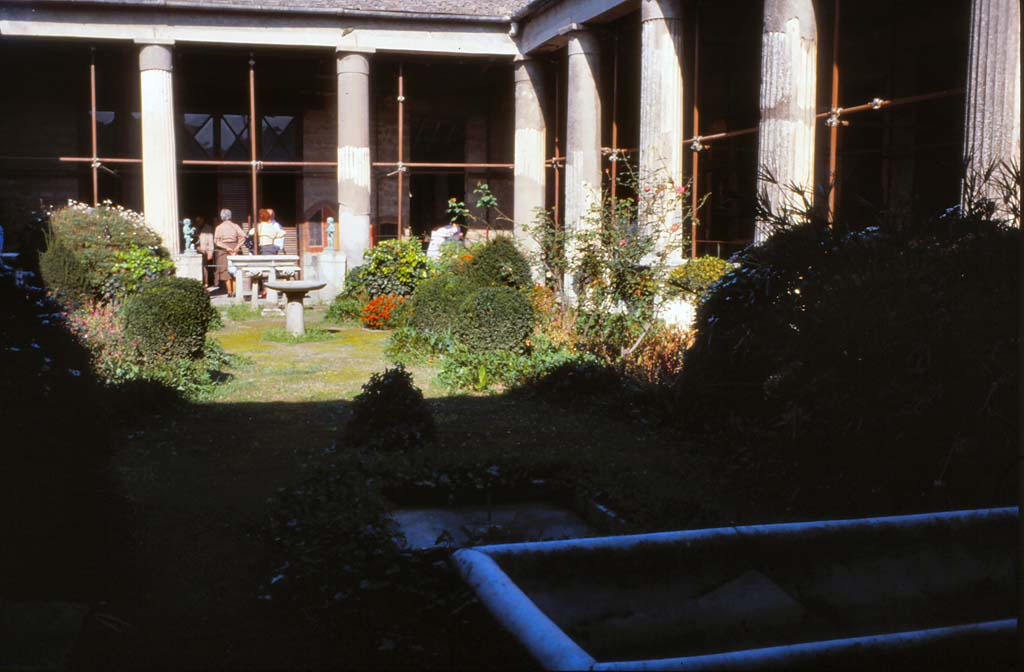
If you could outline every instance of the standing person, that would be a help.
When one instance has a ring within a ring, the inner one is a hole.
[[[216,273],[217,286],[225,288],[229,296],[235,296],[235,279],[228,269],[228,256],[240,253],[246,239],[246,234],[238,224],[231,221],[232,214],[229,209],[222,209],[220,213],[221,223],[215,228],[214,237]]]
[[[257,230],[259,249],[260,254],[267,254],[269,255],[278,254],[283,251],[284,239],[284,233],[279,223],[277,223],[274,217],[274,211],[271,209],[260,209],[258,215],[259,221],[257,225]]]
[[[215,251],[214,242],[214,228],[207,222],[203,216],[196,216],[196,227],[198,231],[198,251],[204,256],[203,272],[204,285],[208,287],[215,284],[214,276],[212,265]]]

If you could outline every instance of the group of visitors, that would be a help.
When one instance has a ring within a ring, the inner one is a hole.
[[[258,221],[256,227],[247,231],[232,219],[232,211],[225,208],[220,211],[220,223],[214,228],[201,217],[196,218],[198,232],[198,250],[205,256],[208,286],[214,284],[227,292],[228,296],[235,296],[235,270],[227,257],[234,255],[254,253],[253,237],[255,233],[257,245],[254,249],[262,255],[281,254],[284,250],[285,233],[273,209],[267,208],[258,210]],[[210,276],[212,270],[212,284]]]

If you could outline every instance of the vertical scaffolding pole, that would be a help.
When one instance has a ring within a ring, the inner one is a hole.
[[[832,123],[830,127],[828,221],[830,225],[834,225],[836,218],[836,193],[838,189],[837,168],[838,123]],[[832,81],[830,107],[833,114],[838,110],[839,101],[839,24],[840,0],[834,0],[834,21],[832,41]]]
[[[560,123],[560,62],[559,69],[556,73],[555,80],[555,108],[554,141],[554,158],[552,162],[552,166],[554,170],[554,196],[553,223],[556,228],[559,224],[559,214],[561,185],[559,159],[561,158],[560,153],[560,139],[559,135]]]
[[[255,105],[255,76],[254,72],[255,60],[252,52],[250,52],[249,65],[249,120],[250,142],[250,160],[252,208],[251,215],[253,242],[253,254],[259,254],[257,214],[258,197],[257,192],[257,151],[256,136],[258,132]]]
[[[404,182],[404,77],[403,64],[400,63],[398,69],[398,79],[397,83],[398,91],[397,101],[398,131],[397,204],[398,209],[397,218],[397,239],[402,241],[403,235]]]
[[[618,62],[619,54],[618,33],[617,30],[613,37],[612,109],[611,126],[611,148],[612,152],[610,156],[611,168],[610,172],[611,178],[611,184],[610,189],[612,200],[615,200],[617,196],[617,173],[618,151],[618,126],[617,122],[618,98]]]
[[[95,54],[95,47],[91,48],[90,75],[90,114],[91,136],[91,164],[93,199],[93,203],[94,207],[98,207],[99,203],[98,194],[98,174],[99,164],[98,160],[97,111],[96,71]]]
[[[694,46],[692,88],[692,133],[695,139],[692,151],[691,186],[691,258],[697,258],[698,223],[697,214],[699,203],[698,191],[699,187],[699,156],[700,152],[699,125],[698,84],[699,66],[699,9],[694,7],[694,23],[693,42]]]

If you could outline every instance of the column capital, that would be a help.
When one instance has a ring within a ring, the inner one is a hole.
[[[641,7],[641,21],[658,20],[677,20],[682,19],[684,15],[681,0],[642,0]]]
[[[361,52],[343,51],[339,50],[336,55],[337,60],[336,65],[336,74],[340,75],[345,74],[352,74],[369,75],[369,57],[371,52]]]
[[[530,58],[526,58],[513,61],[514,82],[532,82],[538,79],[542,74],[542,64],[537,60]]]
[[[169,72],[173,70],[173,62],[171,45],[174,43],[140,43],[139,64],[140,71],[155,70],[160,70]]]
[[[817,36],[817,30],[814,6],[813,0],[764,0],[763,27],[764,32],[781,33],[787,32],[787,24],[794,19],[798,21],[802,39],[816,42]]]
[[[568,56],[596,54],[599,53],[599,45],[596,32],[581,25],[573,23],[558,33],[565,35],[568,39],[567,52]]]

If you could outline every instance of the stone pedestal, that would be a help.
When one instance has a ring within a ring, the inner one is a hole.
[[[601,103],[599,87],[599,45],[596,36],[591,31],[580,29],[570,32],[567,50],[568,56],[567,124],[565,182],[565,225],[568,238],[566,251],[571,263],[577,255],[574,235],[587,225],[587,218],[594,206],[600,203],[602,182],[601,159]],[[567,298],[572,302],[576,296],[575,282],[571,273],[567,273],[564,281]]]
[[[204,256],[192,250],[174,256],[175,274],[179,277],[191,278],[201,282],[205,281],[203,275],[204,269]]]
[[[327,284],[317,292],[317,298],[324,303],[329,303],[344,290],[344,284],[348,266],[346,253],[337,251],[325,251],[312,256],[314,273],[316,279]]]
[[[515,133],[514,166],[514,197],[513,210],[515,239],[530,260],[534,281],[543,282],[543,268],[536,260],[539,249],[532,230],[536,210],[545,208],[546,184],[545,150],[546,146],[546,126],[542,108],[543,72],[540,64],[530,59],[525,59],[515,62]]]
[[[772,184],[758,178],[757,187],[759,195],[764,189],[776,213],[785,208],[802,208],[802,199],[787,187],[794,185],[813,199],[816,110],[816,81],[817,37],[813,0],[765,0],[762,46],[758,156],[758,170],[771,172],[778,184]],[[759,221],[755,227],[755,242],[762,242],[770,233]]]
[[[141,103],[142,159],[143,194],[144,212],[147,224],[161,235],[165,247],[174,255],[180,252],[178,221],[177,168],[174,130],[176,121],[173,103],[172,54],[170,46],[161,44],[147,44],[141,46],[139,58]]]
[[[1002,165],[1021,160],[1021,25],[1020,0],[973,0],[971,10],[971,27],[965,115],[965,158],[968,180],[976,180],[994,168],[997,172]],[[980,185],[981,196],[999,203],[999,214],[1006,218],[1010,213],[1002,206],[1000,190],[989,180],[988,184]]]
[[[268,281],[267,285],[269,289],[283,292],[286,297],[286,306],[285,310],[286,322],[286,331],[295,336],[300,336],[305,333],[303,300],[307,293],[322,289],[326,284],[318,281]]]
[[[362,264],[364,252],[370,247],[370,206],[371,198],[370,125],[369,62],[367,53],[337,52],[338,103],[338,175],[339,227],[336,251],[344,250],[349,268]]]

